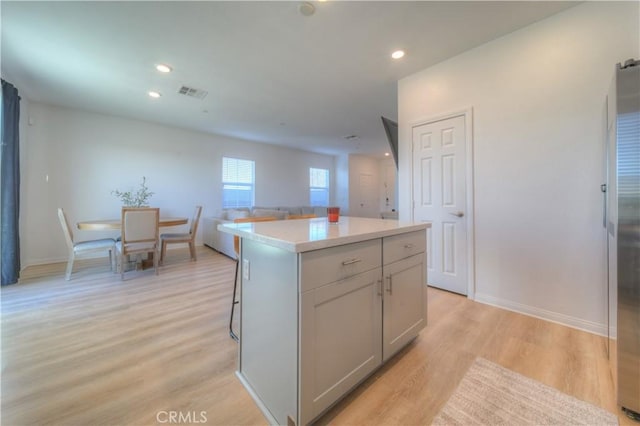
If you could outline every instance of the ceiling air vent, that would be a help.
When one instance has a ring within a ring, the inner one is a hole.
[[[186,86],[182,86],[178,91],[178,93],[186,96],[193,97],[199,99],[203,99],[208,93],[207,91]]]

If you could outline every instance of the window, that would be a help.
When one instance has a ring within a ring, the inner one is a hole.
[[[329,170],[323,169],[310,168],[310,204],[313,206],[328,206],[329,202]]]
[[[222,177],[223,193],[223,208],[250,207],[254,204],[254,174],[255,165],[254,161],[223,157]]]

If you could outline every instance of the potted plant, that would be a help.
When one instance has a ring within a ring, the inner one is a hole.
[[[137,191],[128,191],[122,192],[116,189],[116,190],[111,191],[112,194],[119,198],[122,202],[124,206],[129,207],[147,207],[149,204],[149,200],[154,193],[148,190],[150,189],[146,186],[146,177],[143,176],[142,181],[140,187]]]

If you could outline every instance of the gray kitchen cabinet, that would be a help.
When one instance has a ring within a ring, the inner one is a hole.
[[[344,395],[349,390],[378,368],[382,361],[382,300],[380,296],[381,268],[374,269],[303,293],[301,300],[300,392],[301,412],[300,424],[307,424]]]
[[[426,269],[424,256],[426,248],[426,241],[424,232],[410,232],[383,238],[383,277],[384,281],[383,324],[383,362],[390,358],[415,337],[426,324],[426,305],[424,285],[426,284]]]
[[[426,323],[425,306],[423,295],[423,289],[425,281],[424,254],[419,254],[384,266],[384,302],[382,323],[383,327],[383,361],[386,361],[416,336]]]
[[[314,421],[413,339],[426,324],[426,311],[425,224],[396,224],[389,221],[355,218],[347,218],[342,228],[315,220],[282,221],[235,228],[219,227],[219,229],[237,229],[241,239],[240,279],[241,283],[239,367],[237,375],[271,424],[305,425]],[[307,236],[318,234],[318,229],[326,232],[327,240],[306,240]]]

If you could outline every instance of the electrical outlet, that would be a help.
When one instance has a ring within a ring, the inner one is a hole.
[[[250,278],[250,263],[248,259],[243,259],[242,269],[243,273],[243,279],[249,280]]]

